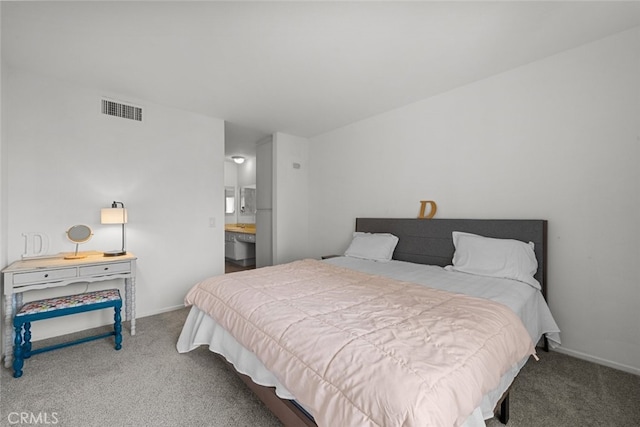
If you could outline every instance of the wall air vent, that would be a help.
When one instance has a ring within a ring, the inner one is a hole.
[[[114,101],[106,99],[102,99],[101,103],[102,105],[102,113],[105,114],[117,117],[129,119],[138,121],[142,121],[142,108],[137,106],[129,105]]]

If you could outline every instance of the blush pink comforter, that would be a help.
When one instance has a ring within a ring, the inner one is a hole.
[[[479,403],[483,394],[496,387],[502,374],[513,365],[534,352],[533,344],[521,321],[512,311],[498,303],[353,271],[312,260],[305,260],[277,266],[210,278],[194,286],[185,298],[186,305],[193,304],[204,311],[228,331],[244,346],[253,352],[278,379],[313,415],[319,426],[450,426],[462,424]]]

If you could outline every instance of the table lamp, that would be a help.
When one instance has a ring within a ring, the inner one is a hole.
[[[122,248],[123,249],[103,252],[105,257],[126,255],[125,244],[125,225],[127,222],[127,211],[125,208],[123,203],[114,201],[110,208],[105,208],[101,209],[101,224],[122,224]],[[118,207],[119,204],[122,207]]]

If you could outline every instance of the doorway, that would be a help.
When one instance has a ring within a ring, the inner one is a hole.
[[[255,207],[257,178],[256,173],[256,143],[269,135],[263,132],[237,125],[225,121],[225,168],[224,172],[225,198],[225,274],[255,268],[256,209]]]

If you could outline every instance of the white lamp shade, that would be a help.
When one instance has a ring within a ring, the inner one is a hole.
[[[127,212],[127,208],[102,208],[101,211],[101,224],[126,224],[128,219]]]

